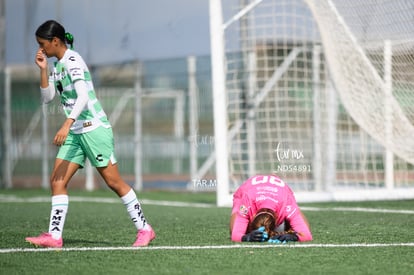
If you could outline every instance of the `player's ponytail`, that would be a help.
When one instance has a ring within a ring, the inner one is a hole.
[[[73,49],[73,46],[74,38],[72,34],[68,32],[66,32],[65,35],[65,43],[66,43],[70,45],[70,49]]]

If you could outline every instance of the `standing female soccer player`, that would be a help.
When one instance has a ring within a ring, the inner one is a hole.
[[[52,206],[48,232],[36,237],[26,237],[27,241],[35,245],[45,247],[63,247],[62,233],[68,209],[68,195],[67,186],[69,181],[77,170],[83,167],[87,157],[103,178],[106,183],[122,200],[138,232],[133,246],[147,246],[155,237],[155,233],[145,218],[139,202],[134,191],[128,184],[124,182],[119,173],[114,152],[114,143],[112,129],[105,113],[96,97],[90,73],[82,57],[76,52],[72,50],[73,37],[70,33],[66,33],[64,27],[55,21],[49,20],[39,26],[35,34],[39,47],[36,55],[35,62],[40,68],[40,82],[41,98],[44,103],[49,103],[58,92],[65,113],[66,119],[54,137],[53,143],[60,147],[55,162],[50,181],[52,196]],[[48,65],[47,58],[57,57],[53,70],[48,77]],[[72,46],[70,50],[66,43]]]
[[[257,175],[248,179],[238,188],[233,197],[233,205],[230,226],[231,240],[237,242],[245,241],[254,242],[268,241],[276,243],[294,241],[312,241],[312,236],[308,222],[300,210],[292,192],[288,185],[275,175]]]

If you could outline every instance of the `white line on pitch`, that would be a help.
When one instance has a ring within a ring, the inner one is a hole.
[[[194,207],[203,208],[216,207],[212,204],[202,203],[195,203],[175,201],[162,201],[154,200],[140,199],[140,203],[151,205],[169,206],[184,207]],[[0,195],[0,202],[21,203],[36,203],[51,202],[51,198],[43,196],[27,198],[20,198],[12,195],[8,196]],[[121,203],[121,200],[117,198],[92,197],[87,197],[71,196],[69,197],[70,202],[81,202],[104,203]]]
[[[159,246],[137,247],[72,247],[56,249],[57,248],[8,248],[0,249],[0,253],[11,253],[34,252],[51,252],[58,251],[56,252],[87,251],[120,251],[131,250],[135,251],[140,250],[201,250],[224,249],[249,249],[256,248],[254,249],[289,248],[352,248],[359,247],[363,248],[378,247],[414,247],[414,243],[371,243],[362,243],[340,244],[300,244],[296,243],[294,244],[285,244],[273,245],[269,244],[245,245],[241,244],[227,245],[190,246]]]

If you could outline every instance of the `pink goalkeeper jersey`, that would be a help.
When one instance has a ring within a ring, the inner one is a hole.
[[[299,241],[308,241],[312,240],[312,235],[308,226],[301,214],[300,210],[297,204],[293,193],[288,185],[275,175],[257,175],[248,179],[241,185],[233,196],[233,207],[232,214],[238,212],[233,227],[231,239],[240,243],[242,237],[246,232],[249,222],[251,222],[259,209],[264,208],[268,208],[274,210],[277,216],[276,227],[286,221],[288,222],[293,230],[298,233]]]

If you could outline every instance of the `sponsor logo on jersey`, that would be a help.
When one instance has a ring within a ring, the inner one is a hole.
[[[240,215],[245,216],[248,214],[248,209],[245,205],[241,205],[239,209],[239,211]]]
[[[76,104],[74,103],[72,103],[62,102],[62,105],[66,107],[72,107]]]
[[[50,75],[53,79],[54,81],[58,81],[63,80],[66,76],[67,75],[66,71],[63,70],[62,72],[51,72]]]
[[[84,128],[92,126],[92,122],[90,121],[86,122],[84,122],[83,125]]]
[[[77,68],[72,68],[70,69],[70,73],[72,77],[72,78],[76,78],[78,76],[82,76],[83,74],[83,70],[82,72],[81,68],[75,67]]]

